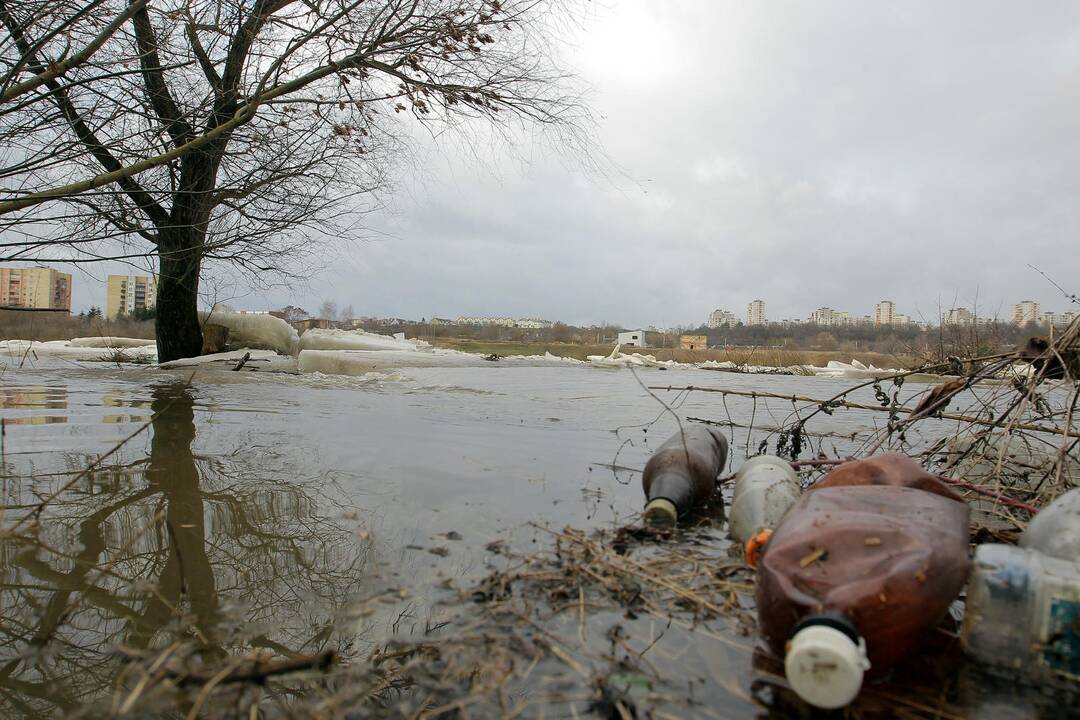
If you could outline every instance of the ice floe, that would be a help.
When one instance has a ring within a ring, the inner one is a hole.
[[[15,339],[0,342],[0,363],[9,364],[21,364],[42,359],[56,359],[95,362],[123,362],[144,363],[151,362],[157,357],[156,345],[147,345],[136,347],[86,347],[74,346],[68,341],[32,341]]]
[[[158,368],[165,369],[205,366],[218,364],[226,365],[231,369],[247,356],[244,367],[251,369],[285,371],[296,371],[296,358],[278,355],[275,351],[244,348],[238,350],[170,361],[158,364]]]
[[[411,340],[373,333],[361,330],[309,329],[299,339],[299,350],[348,350],[371,351],[404,351],[408,352],[427,351],[432,348],[426,341],[414,339]]]
[[[653,355],[644,355],[637,353],[626,354],[621,352],[621,345],[616,345],[608,356],[596,355],[587,356],[587,360],[592,366],[600,368],[620,368],[635,367],[668,368],[680,366],[676,361],[658,361]]]
[[[229,329],[229,343],[234,346],[238,344],[255,348],[275,350],[286,355],[296,355],[299,343],[299,336],[295,328],[283,319],[267,314],[255,314],[239,313],[215,309],[211,311],[199,311],[199,320],[201,324],[214,324],[221,325]]]
[[[71,339],[68,343],[69,347],[86,348],[131,348],[151,346],[156,345],[156,341],[152,339],[105,336],[99,337],[80,337]]]
[[[871,379],[887,377],[907,372],[903,369],[885,369],[876,367],[872,364],[866,365],[857,360],[853,359],[851,363],[846,363],[838,361],[829,361],[825,367],[807,366],[805,367],[816,376],[849,379]]]
[[[441,367],[481,367],[493,364],[481,356],[452,350],[434,349],[427,352],[400,350],[302,350],[299,355],[298,369],[303,373],[321,372],[319,373],[359,376],[370,372],[398,368]]]

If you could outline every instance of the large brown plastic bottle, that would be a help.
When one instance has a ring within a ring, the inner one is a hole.
[[[760,626],[773,651],[784,658],[788,680],[802,698],[819,707],[832,708],[846,706],[858,693],[865,670],[880,675],[918,645],[923,634],[938,625],[963,586],[970,570],[968,550],[968,507],[941,482],[903,455],[885,455],[841,465],[804,494],[770,538],[758,570],[757,599]]]
[[[647,463],[642,480],[647,502],[644,513],[646,522],[656,525],[672,525],[692,508],[706,503],[714,496],[717,478],[726,463],[728,446],[725,436],[715,429],[702,425],[685,425],[657,449]]]

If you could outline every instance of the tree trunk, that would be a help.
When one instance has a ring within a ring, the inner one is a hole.
[[[190,242],[162,243],[159,252],[159,275],[157,285],[156,314],[156,338],[159,362],[200,355],[202,348],[202,331],[198,320],[197,309],[198,293],[201,264],[201,252],[192,238],[186,238]]]

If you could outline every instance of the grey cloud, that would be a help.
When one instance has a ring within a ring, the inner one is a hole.
[[[1029,298],[1061,310],[1066,301],[1026,264],[1039,265],[1073,291],[1080,291],[1077,193],[1080,183],[1080,5],[1069,2],[764,3],[615,0],[589,18],[567,57],[592,88],[603,148],[620,171],[592,177],[533,147],[479,164],[450,149],[422,183],[390,201],[394,211],[371,219],[384,238],[343,251],[298,299],[280,292],[251,296],[250,304],[316,303],[328,296],[365,314],[411,316],[474,314],[538,315],[578,322],[673,325],[699,323],[714,306],[744,314],[747,301],[764,297],[771,317],[803,317],[822,304],[865,315],[882,298],[894,299],[901,311],[936,316],[938,305],[971,304],[1009,314],[1013,302]]]

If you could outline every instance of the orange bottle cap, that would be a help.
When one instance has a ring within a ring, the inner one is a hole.
[[[752,536],[745,544],[745,558],[748,565],[753,568],[756,568],[759,562],[761,554],[772,533],[772,529],[762,529]]]

